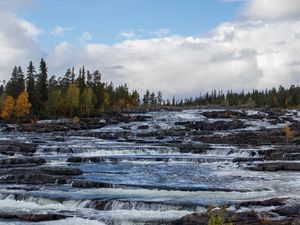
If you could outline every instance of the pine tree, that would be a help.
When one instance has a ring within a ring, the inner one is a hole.
[[[31,60],[27,69],[26,85],[26,89],[28,93],[28,97],[29,101],[32,105],[32,109],[33,108],[35,112],[36,110],[36,92],[35,81],[36,73],[35,68]]]
[[[88,69],[87,71],[86,75],[87,73],[86,78],[87,76],[86,85],[90,88],[94,87],[93,86],[93,79],[92,75]]]
[[[64,76],[61,81],[61,83],[62,87],[66,90],[68,87],[72,82],[72,72],[70,68],[68,69],[67,70]]]
[[[160,90],[157,94],[157,102],[160,106],[162,103],[162,93]]]
[[[176,104],[175,96],[173,96],[172,101],[172,105],[175,106]]]
[[[15,91],[17,93],[15,93],[18,97],[25,89],[25,83],[24,74],[21,67],[19,66],[17,69],[17,85]]]
[[[150,104],[152,105],[156,105],[156,97],[154,92],[153,91],[150,95]]]
[[[18,70],[16,65],[13,69],[11,77],[9,81],[7,82],[5,90],[6,94],[12,96],[14,98],[16,98],[18,95],[16,91],[17,87],[18,79]]]
[[[80,90],[80,93],[81,95],[86,87],[85,74],[85,69],[83,65],[82,70],[80,67],[79,71],[79,75],[77,79],[77,83]]]
[[[39,111],[44,109],[44,105],[48,99],[48,81],[47,68],[46,63],[43,58],[42,58],[40,62],[40,72],[38,76],[37,85],[38,106]]]
[[[71,83],[73,84],[75,81],[75,76],[76,76],[74,71],[74,67],[72,67],[71,74]]]
[[[97,70],[92,73],[92,82],[93,80],[92,88],[95,96],[95,104],[94,102],[95,110],[97,111],[101,108],[104,101],[104,94],[103,96],[104,90],[104,85],[101,81],[101,73]]]
[[[150,94],[149,90],[146,90],[146,92],[143,99],[143,105],[148,106],[150,102]]]
[[[131,95],[131,105],[136,107],[137,106],[140,104],[140,98],[139,94],[137,90],[134,90]]]

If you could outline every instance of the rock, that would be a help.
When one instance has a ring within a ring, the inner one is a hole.
[[[224,110],[226,111],[213,111],[203,112],[202,115],[208,118],[246,118],[247,116],[246,112],[242,112],[236,111]]]
[[[246,162],[252,162],[259,161],[263,161],[263,158],[252,158],[238,157],[239,158],[235,158],[234,157],[233,162],[237,163]]]
[[[243,202],[238,204],[237,207],[241,207],[258,206],[281,206],[286,204],[288,199],[289,198],[270,198],[272,199],[268,199],[261,201],[251,201]]]
[[[35,166],[43,164],[46,162],[43,158],[33,157],[27,157],[23,158],[14,158],[0,159],[0,167],[22,167]]]
[[[0,141],[0,154],[11,155],[17,154],[30,155],[36,152],[36,150],[37,144],[21,143],[9,141]]]
[[[279,214],[279,215],[291,217],[297,216],[300,217],[300,199],[297,199],[297,201],[294,201],[280,207],[274,210],[273,211]]]
[[[113,188],[114,186],[113,184],[98,182],[83,180],[73,180],[71,184],[73,186],[71,187],[82,188]]]
[[[44,174],[30,173],[31,172],[27,173],[23,172],[25,173],[13,174],[5,176],[2,176],[0,180],[1,183],[23,184],[32,184],[36,185],[47,184],[66,184],[67,182],[67,180],[63,178]]]
[[[237,213],[231,212],[226,212],[224,215],[224,221],[226,224],[230,222],[235,225],[299,225],[300,219],[300,218],[297,217],[293,218],[285,218],[281,220],[272,220],[272,216],[271,218],[266,217],[262,217],[255,212],[253,211],[249,211],[251,212],[241,212]],[[204,213],[200,214],[198,213],[195,213],[188,215],[181,218],[170,223],[168,224],[173,225],[207,225],[210,217],[208,213]],[[268,213],[265,215],[268,216]]]
[[[57,167],[56,167],[42,167],[44,168],[40,168],[40,172],[44,174],[52,175],[63,176],[75,176],[82,175],[83,173],[80,169],[76,168]]]
[[[12,220],[15,219],[23,221],[31,222],[35,222],[50,221],[64,219],[68,217],[62,214],[48,212],[47,214],[43,213],[38,213],[22,211],[0,211],[0,218],[8,220]]]
[[[178,147],[180,152],[183,153],[190,153],[201,154],[205,153],[212,148],[210,146],[209,144],[183,144]]]
[[[278,147],[265,152],[265,159],[268,160],[300,160],[300,146],[296,145],[287,145],[285,146],[278,146]]]
[[[214,135],[206,136],[208,135],[198,136],[194,137],[194,140],[197,141],[206,142],[204,143],[221,144],[244,145],[254,145],[252,146],[267,145],[284,144],[286,143],[286,139],[285,137],[282,129],[276,129],[271,129],[253,130],[255,131],[249,130],[243,130],[239,132],[230,133],[225,135],[216,134]]]
[[[250,170],[263,171],[300,171],[300,162],[296,162],[290,161],[292,162],[284,161],[279,161],[277,162],[270,162],[258,163],[253,166],[249,167]]]
[[[147,125],[140,125],[142,126],[138,126],[137,129],[142,130],[149,129],[149,126]]]
[[[247,127],[242,121],[238,120],[235,120],[231,121],[218,121],[211,123],[203,121],[197,122],[191,122],[184,125],[187,129],[188,130],[196,130],[215,131],[228,130],[241,129]]]
[[[204,214],[194,213],[183,217],[178,220],[175,221],[171,224],[176,225],[207,225],[210,217],[209,216],[208,214]]]

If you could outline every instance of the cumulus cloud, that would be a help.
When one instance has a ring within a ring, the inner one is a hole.
[[[103,75],[103,79],[108,82],[113,81],[117,84],[127,82],[129,87],[144,92],[147,88],[156,91],[161,90],[167,98],[173,95],[183,97],[196,96],[201,92],[209,91],[213,89],[231,90],[250,90],[254,88],[262,89],[299,83],[300,62],[299,58],[300,46],[300,21],[291,17],[283,17],[287,19],[255,20],[223,23],[218,26],[207,35],[186,37],[177,35],[172,35],[170,30],[166,29],[159,30],[150,37],[144,34],[150,31],[142,30],[137,32],[145,36],[126,40],[113,45],[91,42],[91,35],[87,32],[82,35],[82,44],[78,46],[63,41],[47,53],[46,59],[49,69],[49,75],[55,74],[60,75],[64,74],[67,68],[73,66],[78,68],[84,65],[91,70],[99,69]],[[14,65],[27,66],[29,59],[38,62],[41,56],[45,56],[37,40],[41,31],[34,24],[7,13],[0,13],[0,79],[9,78],[11,70]],[[255,4],[255,0],[247,2]]]
[[[64,36],[64,34],[68,31],[70,31],[75,29],[75,27],[66,27],[56,26],[52,32],[50,33],[54,36]]]
[[[26,8],[33,8],[35,5],[36,0],[1,0],[0,3],[0,7],[1,11],[17,12]]]
[[[298,17],[299,19],[300,13],[300,1],[298,0],[249,0],[246,4],[244,10],[242,14],[248,18],[250,19],[267,20],[271,20],[288,19]]]
[[[83,64],[92,69],[100,69],[103,73],[103,78],[107,81],[114,80],[117,84],[127,82],[129,86],[143,92],[147,88],[157,91],[161,90],[168,96],[195,96],[204,91],[209,91],[213,89],[234,90],[250,90],[254,88],[261,89],[275,87],[281,84],[287,86],[293,83],[299,83],[300,79],[297,75],[300,65],[298,61],[300,48],[300,22],[296,21],[292,22],[276,22],[267,24],[260,22],[222,23],[209,36],[199,37],[189,37],[175,36],[138,40],[127,40],[111,46],[95,43],[90,43],[78,49],[72,49],[76,52],[70,60],[70,64],[78,67]],[[57,58],[66,58],[61,52]],[[51,63],[54,69],[57,66]]]
[[[18,17],[10,13],[0,12],[0,70],[0,79],[8,79],[12,70],[12,66],[19,65],[26,66],[30,60],[36,60],[44,55],[44,54],[37,42],[37,38],[41,31],[40,29],[33,24]]]
[[[120,33],[119,31],[118,37],[124,39],[142,39],[157,38],[169,36],[171,35],[171,29],[167,28],[160,28],[162,29],[155,30],[151,30],[139,29],[134,31],[132,30],[122,30]]]
[[[119,37],[127,39],[132,39],[136,38],[136,33],[133,31],[121,31],[118,35]]]
[[[84,32],[79,39],[79,40],[83,42],[87,42],[91,40],[92,40],[92,36],[91,33],[87,32]]]

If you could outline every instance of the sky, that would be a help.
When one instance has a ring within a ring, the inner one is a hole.
[[[117,84],[127,83],[130,88],[143,92],[147,89],[157,92],[161,90],[165,97],[175,96],[180,97],[198,96],[200,92],[210,91],[214,89],[231,90],[235,91],[270,88],[282,85],[286,87],[292,84],[300,84],[300,0],[107,0],[0,0],[0,79],[8,80],[14,65],[21,65],[25,71],[31,59],[38,68],[41,57],[46,60],[50,75],[62,76],[69,67],[75,66],[76,70],[83,65],[91,71],[97,69],[101,71],[103,80]]]

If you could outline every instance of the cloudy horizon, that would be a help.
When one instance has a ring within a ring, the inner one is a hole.
[[[240,91],[244,90],[272,88],[281,85],[287,87],[292,84],[298,84],[300,80],[299,72],[300,66],[299,54],[300,50],[300,0],[220,0],[216,3],[220,8],[235,4],[231,11],[232,19],[228,20],[226,16],[220,17],[216,24],[207,25],[208,28],[197,34],[201,28],[195,26],[195,34],[184,33],[159,22],[156,27],[123,27],[114,33],[115,37],[115,42],[103,41],[98,38],[99,34],[94,30],[89,30],[87,26],[79,23],[63,25],[67,23],[51,25],[44,25],[34,19],[30,20],[28,15],[32,14],[41,8],[41,1],[35,0],[0,0],[0,48],[1,52],[0,61],[0,79],[8,80],[14,65],[22,65],[24,72],[31,59],[37,68],[40,58],[45,58],[49,69],[49,77],[53,74],[62,76],[68,68],[74,66],[79,69],[82,65],[91,70],[99,69],[103,76],[104,81],[119,84],[126,82],[131,89],[136,89],[143,93],[147,88],[156,91],[161,90],[166,97],[175,96],[182,97],[197,96],[201,93],[215,89]],[[77,31],[76,35],[69,36]],[[194,25],[190,25],[192,31]],[[201,3],[196,6],[201,7]]]

